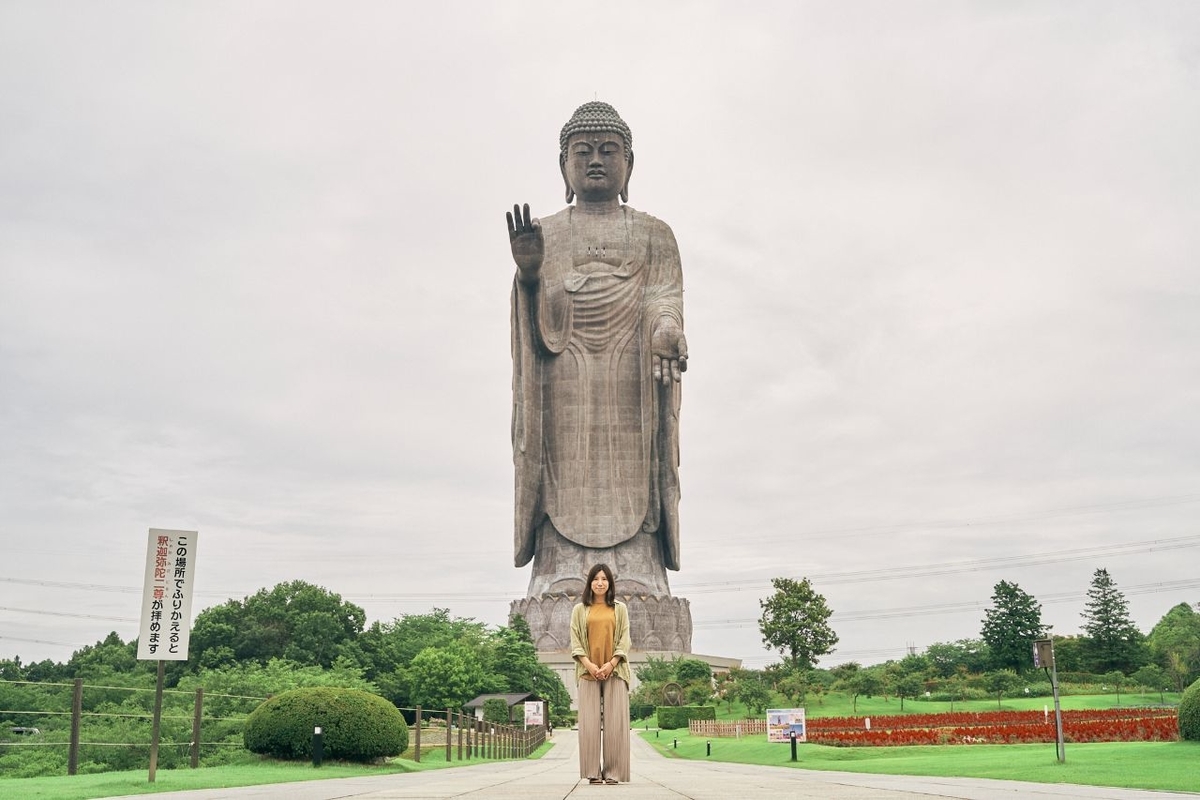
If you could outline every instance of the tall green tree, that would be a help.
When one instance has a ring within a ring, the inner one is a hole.
[[[434,608],[429,613],[406,615],[388,623],[374,622],[358,639],[357,645],[364,663],[366,677],[378,685],[381,694],[399,707],[406,708],[417,705],[411,697],[411,685],[405,674],[406,669],[420,652],[427,647],[443,648],[457,643],[469,648],[478,663],[491,662],[489,652],[489,634],[485,625],[469,618],[453,618],[447,608]]]
[[[1187,603],[1180,603],[1169,610],[1150,631],[1148,641],[1152,657],[1157,664],[1165,670],[1180,691],[1200,676],[1200,615]]]
[[[1055,665],[1059,672],[1082,672],[1087,671],[1086,664],[1086,659],[1084,651],[1087,643],[1087,637],[1075,635],[1068,636],[1052,635]]]
[[[445,647],[428,647],[416,655],[406,671],[411,691],[410,702],[426,709],[457,709],[477,695],[495,690],[494,686],[489,685],[481,664],[473,650],[458,644]]]
[[[1149,660],[1144,637],[1131,619],[1127,601],[1106,569],[1100,568],[1094,572],[1082,614],[1087,640],[1084,647],[1087,670],[1093,673],[1101,674],[1118,671],[1128,675]]]
[[[90,683],[104,683],[103,679],[119,674],[150,673],[155,669],[149,661],[139,662],[136,657],[137,649],[136,639],[125,643],[116,632],[110,632],[105,638],[94,645],[86,646],[74,652],[65,666],[70,677],[81,678]]]
[[[534,642],[527,622],[522,615],[513,615],[508,626],[499,628],[493,636],[494,650],[490,670],[504,679],[505,683],[501,690],[513,693],[531,692],[550,703],[553,714],[565,714],[570,709],[570,696],[563,682],[553,670],[538,661]]]
[[[264,665],[272,659],[285,659],[303,665],[330,667],[342,652],[343,646],[354,641],[363,630],[366,615],[362,608],[342,600],[340,595],[304,581],[292,581],[279,584],[271,589],[263,589],[241,601],[230,600],[223,604],[200,612],[191,631],[188,664],[193,672],[201,668],[216,668],[250,660]]]
[[[784,578],[776,578],[771,580],[775,591],[771,597],[760,601],[762,612],[759,623],[764,644],[785,653],[793,670],[814,668],[819,657],[833,652],[839,638],[827,622],[833,613],[823,596],[816,592],[807,578],[800,581]]]
[[[1047,629],[1041,619],[1041,606],[1034,598],[1013,582],[1001,581],[995,585],[992,600],[992,605],[985,613],[981,635],[989,650],[992,664],[997,669],[1013,669],[1019,673],[1032,667],[1032,642],[1045,636]]]
[[[925,655],[935,676],[949,679],[963,670],[973,673],[983,673],[990,663],[990,655],[987,645],[980,639],[962,639],[954,642],[940,642],[929,645],[926,649]]]

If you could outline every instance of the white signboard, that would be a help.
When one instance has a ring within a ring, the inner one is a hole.
[[[194,581],[197,532],[157,529],[149,529],[138,653],[138,660],[163,660],[178,661],[187,659],[190,629],[192,589]]]
[[[524,704],[525,726],[539,726],[544,724],[543,713],[543,701],[526,701]]]
[[[767,709],[767,729],[769,742],[786,743],[791,741],[791,737],[794,732],[797,742],[806,742],[805,719],[805,709]]]

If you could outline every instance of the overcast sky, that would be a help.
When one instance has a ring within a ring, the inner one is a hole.
[[[110,632],[136,636],[148,528],[199,530],[195,611],[293,579],[316,583],[365,608],[369,622],[440,608],[500,626],[530,575],[513,567],[509,296],[513,270],[502,216],[517,201],[545,216],[563,207],[557,132],[582,101],[610,101],[632,127],[636,157],[629,203],[671,224],[683,257],[690,359],[682,407],[682,567],[671,588],[692,603],[695,652],[769,664],[756,623],[771,577],[810,577],[835,611],[838,650],[822,663],[876,663],[937,642],[977,637],[996,582],[1012,580],[1039,599],[1056,634],[1076,633],[1092,572],[1107,567],[1145,632],[1174,604],[1200,601],[1200,4],[1188,2],[468,3],[6,3],[0,6],[0,657],[61,660]]]

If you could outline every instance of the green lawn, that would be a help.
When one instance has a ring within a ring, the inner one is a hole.
[[[764,735],[739,739],[692,737],[684,731],[641,732],[654,747],[670,757],[865,773],[990,778],[1043,782],[1191,792],[1200,792],[1200,742],[1155,742],[1066,744],[1066,764],[1057,763],[1054,744],[915,747],[835,747],[807,744],[797,746],[798,762],[790,762],[790,745],[767,743]],[[706,756],[706,742],[712,743],[712,756]]]
[[[424,763],[418,765],[413,762],[397,761],[384,766],[369,768],[355,765],[327,764],[315,769],[311,764],[291,763],[268,763],[195,769],[157,770],[155,783],[149,783],[147,770],[112,772],[88,775],[41,777],[0,780],[0,793],[7,797],[34,798],[38,800],[84,800],[125,795],[291,782],[318,779],[354,777],[365,775],[401,773],[431,768]]]
[[[1049,697],[1032,697],[1006,698],[998,704],[995,699],[948,702],[905,699],[902,709],[898,698],[858,697],[856,712],[852,697],[838,692],[824,694],[819,701],[812,698],[804,705],[808,717],[893,715],[913,713],[940,713],[954,711],[1041,710],[1046,707],[1053,711],[1053,699]],[[1178,693],[1152,694],[1122,693],[1118,698],[1116,694],[1062,695],[1059,700],[1062,710],[1105,709],[1119,707],[1141,707],[1165,704],[1177,706],[1182,696]],[[717,707],[717,719],[744,719],[751,716],[742,704],[734,701],[731,711],[724,702]],[[655,718],[651,717],[648,721],[638,721],[635,725],[640,726],[647,722],[651,728],[655,726]],[[778,707],[792,707],[791,702],[780,700]]]
[[[1032,781],[1196,792],[1200,786],[1200,742],[1066,744],[1067,764],[1057,764],[1053,744],[1022,745],[860,748],[842,748],[800,745],[798,767],[856,772],[963,777],[1014,778]],[[442,750],[424,750],[420,765],[402,757],[379,767],[329,762],[317,770],[311,764],[270,762],[199,769],[159,770],[154,784],[148,783],[146,770],[89,775],[10,779],[0,778],[0,796],[53,800],[85,800],[123,795],[410,772],[475,763],[479,760],[446,763]],[[790,766],[790,746],[750,737],[713,740],[712,760]],[[670,757],[705,758],[705,738],[688,736],[684,731],[646,731],[641,734]],[[851,715],[852,699],[832,692],[806,708],[810,717]],[[1061,700],[1064,710],[1117,707],[1116,695],[1066,695]],[[873,716],[901,713],[898,699],[858,698],[858,715]],[[950,710],[950,703],[906,700],[903,713],[936,713]],[[1041,709],[1052,702],[1049,698],[1004,699],[1002,709]],[[995,700],[954,702],[954,711],[996,710]],[[1152,705],[1160,703],[1159,695],[1123,695],[1119,706]],[[718,710],[719,719],[743,719],[749,715],[737,702],[730,711],[723,703]],[[533,757],[539,757],[552,745],[546,743]],[[1177,703],[1180,696],[1167,694],[1166,701]],[[676,737],[680,744],[677,752],[670,747]]]
[[[362,765],[328,761],[319,768],[315,768],[309,763],[266,761],[254,764],[195,769],[158,770],[154,784],[149,783],[147,770],[115,772],[86,775],[7,779],[0,778],[0,796],[36,800],[90,800],[114,796],[255,785],[325,779],[406,773],[483,763],[481,759],[445,762],[444,750],[430,751],[423,747],[422,760],[419,764],[406,758],[393,759],[382,765]],[[530,758],[540,758],[553,744],[545,743]]]

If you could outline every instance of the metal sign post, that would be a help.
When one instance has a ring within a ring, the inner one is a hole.
[[[1050,676],[1055,712],[1056,738],[1056,755],[1059,763],[1065,763],[1065,746],[1055,659],[1054,656],[1052,639],[1042,639],[1034,642],[1033,655],[1035,667],[1042,667]]]

